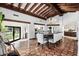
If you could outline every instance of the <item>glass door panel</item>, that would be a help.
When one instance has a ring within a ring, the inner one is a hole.
[[[20,27],[15,27],[14,30],[14,40],[20,39],[21,35],[19,34],[21,33],[20,29],[21,31]]]
[[[6,30],[4,36],[4,40],[5,42],[18,40],[19,39],[21,38],[21,27],[16,27],[10,26],[6,26]]]
[[[5,41],[10,40],[8,41],[13,41],[13,28],[11,27],[6,27],[6,30],[4,36]]]

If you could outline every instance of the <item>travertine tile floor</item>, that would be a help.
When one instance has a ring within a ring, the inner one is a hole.
[[[21,45],[19,49],[18,50],[21,56],[76,56],[77,54],[77,41],[72,39],[64,38],[64,42],[61,41],[59,44],[59,42],[56,44],[50,44],[50,49],[48,48],[46,44],[45,44],[43,48],[42,49],[41,45],[39,46],[37,45],[37,41],[35,40],[30,40],[30,47],[28,50],[27,46],[27,42],[25,41],[26,42],[21,42]]]

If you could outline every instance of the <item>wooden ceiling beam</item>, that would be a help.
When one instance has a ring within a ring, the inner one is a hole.
[[[22,4],[23,3],[19,3],[18,6],[19,10],[21,8]]]
[[[50,7],[47,6],[44,8],[38,13],[39,15],[43,12],[45,12],[45,10],[46,10]]]
[[[59,15],[61,15],[65,12],[61,10],[57,4],[58,3],[52,3],[54,4],[50,4],[52,8],[54,8]]]
[[[46,16],[48,17],[53,15],[53,13],[50,13]]]
[[[57,15],[58,14],[53,14],[49,16],[48,15],[47,19],[53,16],[53,17]]]
[[[37,13],[37,14],[41,11],[46,7],[46,3],[43,7],[43,8],[40,9]]]
[[[47,9],[46,11],[41,14],[41,15],[45,15],[47,12],[51,10],[51,8]]]
[[[38,3],[36,3],[29,9],[30,13],[33,9]]]
[[[48,8],[41,12],[39,15],[43,14],[43,12],[46,12],[49,8],[48,6]]]
[[[79,3],[59,3],[56,5],[65,6],[79,6]]]
[[[48,11],[44,16],[48,16],[51,12],[52,14],[52,10]]]
[[[25,11],[31,3],[27,3],[25,7],[24,8]]]
[[[53,17],[58,14],[49,14],[47,17],[47,18],[52,17]]]
[[[12,7],[14,4],[15,3],[11,3]]]
[[[12,5],[7,5],[4,3],[0,3],[0,7],[2,7],[12,10],[22,13],[33,16],[46,20],[46,18],[38,16],[37,15],[26,11],[22,9],[17,8],[19,7],[10,6]]]
[[[62,11],[67,12],[72,12],[79,11],[79,3],[62,3],[64,4],[59,3],[57,4]]]
[[[33,12],[34,13],[44,4],[40,4]]]
[[[79,4],[78,6],[61,6],[59,7],[64,7],[75,8],[79,8]]]

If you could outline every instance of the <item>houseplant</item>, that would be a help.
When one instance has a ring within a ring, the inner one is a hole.
[[[4,18],[4,14],[3,16],[2,12],[0,12],[0,40],[1,38],[3,35],[2,35],[4,30],[3,27],[4,29],[3,23],[2,25]]]
[[[4,18],[4,14],[3,16],[2,12],[0,12],[0,55],[2,55],[6,54],[5,50],[6,52],[6,48],[4,46],[3,37],[3,33],[4,29],[2,28],[4,28],[3,23],[2,25]]]

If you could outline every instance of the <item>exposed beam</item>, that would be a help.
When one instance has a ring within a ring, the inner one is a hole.
[[[52,17],[53,17],[58,14],[49,14],[47,17],[47,18]]]
[[[42,11],[42,8],[43,10],[46,6],[46,4],[44,4],[38,9],[37,14],[41,11]]]
[[[40,11],[41,12],[45,7],[48,7],[46,5],[38,11],[37,13],[38,15]]]
[[[29,9],[30,13],[33,9],[38,3],[36,3]]]
[[[47,12],[44,16],[48,16],[50,14],[51,10]]]
[[[52,9],[53,8],[57,11],[59,15],[61,15],[65,12],[63,11],[62,11],[56,3],[50,4],[52,5]]]
[[[38,15],[40,15],[47,11],[49,8],[49,7],[43,11]]]
[[[19,7],[10,6],[12,5],[7,5],[4,3],[0,3],[0,7],[2,7],[12,10],[22,13],[33,16],[46,20],[46,18],[42,17],[39,16],[33,13],[28,12],[22,9],[17,8]]]
[[[50,12],[50,13],[46,15],[48,17],[53,15],[55,13]]]
[[[56,5],[68,6],[79,6],[79,3],[61,3],[63,4],[59,3]]]
[[[45,15],[47,12],[51,10],[51,8],[47,9],[46,11],[41,14],[41,15]]]
[[[62,10],[66,12],[72,12],[79,11],[79,7],[77,6],[67,6],[69,5],[65,6],[59,5],[59,6],[61,9]]]
[[[14,4],[15,3],[11,3],[12,7]]]
[[[40,4],[33,12],[34,13],[44,4]]]
[[[46,6],[45,5],[45,9],[44,7],[38,14],[40,15],[42,12],[46,12],[44,11],[46,10],[50,7]]]
[[[27,8],[26,11],[30,11],[29,10],[34,4],[35,3],[31,3]]]
[[[51,10],[47,12],[44,16],[48,17],[47,16],[51,13],[54,12]]]
[[[25,11],[31,3],[27,3],[25,7],[24,8]]]
[[[63,13],[61,9],[57,6],[53,5],[54,4],[58,5],[56,4],[58,3],[46,3],[46,4],[53,9],[51,10],[55,12],[55,15],[59,14],[60,15],[64,14]],[[58,10],[59,9],[61,10]]]
[[[21,7],[22,3],[19,3],[18,6],[19,10]]]

